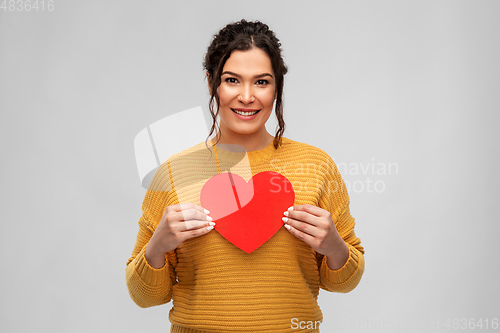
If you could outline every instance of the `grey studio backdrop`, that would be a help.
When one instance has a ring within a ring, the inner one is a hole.
[[[24,0],[9,8],[9,2],[0,10],[1,210],[0,332],[169,332],[168,305],[141,309],[129,297],[125,282],[125,264],[134,246],[145,189],[141,187],[134,155],[133,138],[145,127],[171,114],[199,106],[208,118],[208,93],[201,62],[212,35],[229,21],[258,19],[268,23],[280,38],[289,72],[285,79],[285,137],[319,147],[332,156],[348,185],[357,234],[365,248],[366,270],[358,287],[348,295],[320,291],[319,301],[324,317],[320,332],[413,332],[494,331],[494,321],[500,319],[498,220],[499,212],[498,142],[500,70],[499,24],[500,1],[250,1],[169,2],[165,1],[54,1],[51,8],[28,9]],[[271,121],[268,127],[272,134],[276,123]]]

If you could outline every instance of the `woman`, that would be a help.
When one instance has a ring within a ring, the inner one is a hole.
[[[354,221],[349,210],[349,199],[345,185],[332,159],[321,149],[283,137],[284,128],[282,95],[284,76],[288,70],[282,59],[279,41],[265,23],[240,21],[226,26],[216,34],[206,54],[204,63],[211,97],[209,107],[214,121],[209,137],[216,127],[216,118],[220,116],[220,125],[214,138],[171,157],[159,168],[145,196],[137,241],[126,271],[127,283],[131,297],[142,308],[174,301],[170,312],[171,332],[318,332],[323,316],[317,302],[319,288],[334,292],[348,292],[356,287],[364,271],[364,250],[354,232]],[[274,105],[279,124],[275,136],[270,135],[265,127]],[[274,214],[281,209],[280,217]]]

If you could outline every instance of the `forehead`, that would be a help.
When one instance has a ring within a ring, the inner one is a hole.
[[[226,62],[223,68],[223,71],[229,71],[237,73],[243,75],[251,75],[265,73],[273,73],[271,61],[269,57],[266,52],[261,49],[257,48],[253,48],[245,51],[234,50],[229,57]]]

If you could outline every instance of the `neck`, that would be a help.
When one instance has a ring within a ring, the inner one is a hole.
[[[229,144],[242,146],[246,151],[255,151],[260,150],[265,148],[274,140],[274,136],[268,133],[264,127],[262,131],[250,134],[230,133],[226,130],[223,135],[220,130],[212,140],[213,144]]]

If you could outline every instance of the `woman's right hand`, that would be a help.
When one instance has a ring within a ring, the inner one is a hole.
[[[192,203],[183,203],[178,205],[167,206],[159,224],[146,247],[145,257],[150,266],[159,269],[165,265],[165,257],[166,253],[175,249],[186,240],[206,234],[212,230],[215,223],[211,222],[212,218],[208,216],[209,211],[199,206]]]

